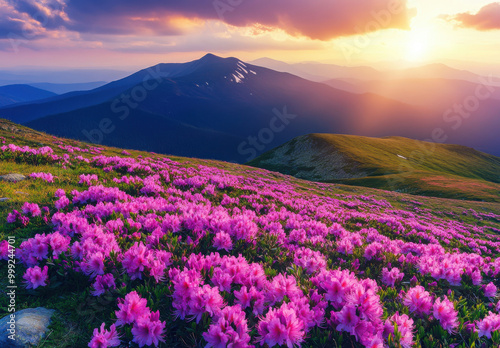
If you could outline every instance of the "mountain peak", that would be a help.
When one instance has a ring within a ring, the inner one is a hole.
[[[211,53],[207,53],[207,54],[200,58],[199,61],[209,62],[213,62],[222,60],[225,59],[221,57],[213,54]]]

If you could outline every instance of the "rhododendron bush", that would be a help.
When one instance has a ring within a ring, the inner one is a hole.
[[[500,237],[497,223],[500,215],[465,210],[464,215],[475,215],[477,224],[426,209],[416,202],[397,206],[374,196],[339,194],[334,185],[310,184],[309,188],[265,171],[241,170],[239,174],[215,167],[187,162],[181,163],[156,155],[134,158],[124,151],[121,157],[111,157],[70,146],[59,146],[64,155],[56,155],[50,147],[36,149],[8,145],[0,147],[0,159],[78,169],[80,173],[73,178],[79,189],[68,191],[58,186],[62,179],[49,173],[33,173],[30,178],[51,186],[51,205],[42,206],[30,201],[8,214],[9,234],[36,225],[35,234],[20,242],[15,254],[23,270],[22,282],[31,293],[49,296],[50,289],[60,283],[69,282],[92,298],[102,298],[108,311],[87,341],[89,347],[147,346],[264,347],[448,347],[491,346],[500,344],[500,305],[497,301],[500,267]],[[7,241],[1,241],[0,258],[7,260]]]

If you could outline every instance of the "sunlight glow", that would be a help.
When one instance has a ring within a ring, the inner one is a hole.
[[[406,51],[405,60],[412,62],[420,62],[428,59],[431,52],[432,41],[431,40],[432,36],[431,36],[429,31],[425,29],[417,28],[419,29],[414,29],[408,33],[408,37],[406,47]]]

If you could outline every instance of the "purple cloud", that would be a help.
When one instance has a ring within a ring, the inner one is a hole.
[[[465,13],[461,13],[451,16],[445,16],[444,18],[448,20],[454,20],[460,23],[461,26],[466,27],[473,28],[479,30],[485,31],[490,30],[500,29],[500,2],[496,2],[487,5],[481,8],[479,12],[475,14]]]
[[[181,18],[195,20],[219,20],[238,27],[255,26],[272,29],[279,28],[294,36],[305,36],[313,39],[328,40],[337,37],[365,33],[388,28],[408,29],[413,12],[407,6],[407,0],[313,0],[309,1],[299,0],[126,0],[53,0],[41,2],[40,0],[8,0],[16,10],[29,15],[48,29],[54,29],[63,26],[67,29],[83,33],[109,34],[158,35],[180,35],[188,29],[175,20]],[[51,6],[53,11],[40,20],[35,17]]]

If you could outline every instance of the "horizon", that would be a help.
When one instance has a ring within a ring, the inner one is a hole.
[[[113,77],[104,78],[99,81],[108,83],[131,75],[141,70],[161,64],[176,63],[182,64],[187,63],[201,59],[206,55],[211,54],[223,59],[228,58],[235,58],[249,64],[270,68],[266,62],[287,64],[291,66],[296,66],[308,64],[317,64],[321,66],[335,66],[349,68],[363,68],[368,67],[380,72],[395,72],[421,68],[425,68],[437,66],[444,66],[459,71],[463,71],[472,73],[479,76],[489,76],[496,79],[500,74],[500,64],[495,65],[495,68],[486,70],[479,68],[473,69],[467,68],[467,62],[459,62],[461,61],[449,62],[432,61],[426,62],[381,62],[370,64],[346,65],[317,61],[300,61],[296,62],[276,59],[269,57],[262,57],[252,60],[245,60],[235,56],[227,56],[211,52],[207,52],[192,60],[166,61],[161,61],[145,66],[106,66],[86,67],[72,66],[64,67],[24,66],[15,66],[10,68],[0,67],[0,71],[9,72],[13,73],[17,77],[34,78],[38,74],[46,72],[64,73],[65,72],[85,72],[85,71],[98,73],[107,72]],[[61,82],[57,78],[55,82],[47,80],[42,82],[52,83],[66,84],[93,82],[98,80],[92,78],[74,79],[66,82]],[[25,83],[39,83],[43,80],[39,81],[29,81]],[[0,86],[9,85],[5,80]],[[40,75],[47,79],[46,75]]]

